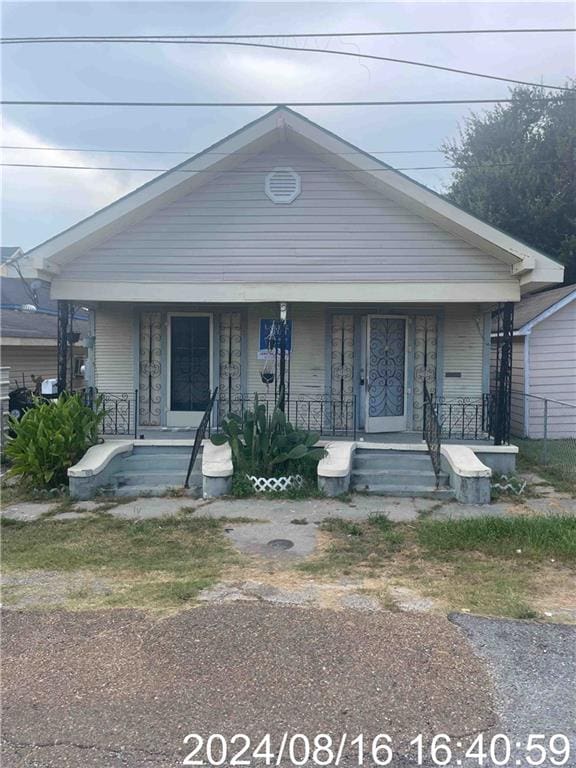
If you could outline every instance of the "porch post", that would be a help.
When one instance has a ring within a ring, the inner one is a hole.
[[[501,445],[509,443],[511,422],[511,392],[514,306],[513,302],[506,302],[498,308],[497,313],[498,318],[497,337],[495,409],[494,407],[494,445]]]
[[[285,411],[286,387],[286,329],[287,307],[286,303],[280,303],[280,331],[279,346],[280,354],[279,377],[279,386],[278,390],[280,399],[279,401],[281,410]]]
[[[68,301],[58,300],[57,359],[57,383],[58,395],[66,390],[67,384],[68,350],[69,338],[70,304]]]

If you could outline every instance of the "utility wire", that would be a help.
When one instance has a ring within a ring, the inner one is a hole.
[[[80,170],[153,172],[164,173],[168,172],[198,174],[208,173],[213,174],[227,173],[238,175],[253,175],[262,171],[258,169],[254,170],[219,169],[204,169],[158,168],[112,166],[82,166],[0,162],[0,166],[7,167],[30,168],[40,168],[64,170]],[[517,161],[507,163],[492,163],[473,166],[467,165],[414,166],[404,167],[391,167],[385,168],[379,167],[364,169],[327,169],[331,173],[350,173],[383,172],[436,170],[467,169],[471,168],[484,169],[507,167],[519,165]],[[324,172],[324,169],[298,169],[297,174],[316,174]],[[555,161],[531,161],[531,164],[555,165]]]
[[[127,149],[113,149],[99,148],[95,149],[85,148],[69,148],[65,147],[5,145],[0,145],[0,149],[9,150],[52,151],[70,152],[91,153],[104,153],[109,154],[113,153],[126,154],[146,154],[157,155],[161,154],[174,155],[183,155],[192,156],[198,153],[198,150],[193,151],[187,150],[178,151],[174,150],[157,150],[145,149],[141,150]],[[318,155],[337,156],[351,156],[368,154],[375,155],[398,154],[443,154],[442,150],[432,149],[427,149],[407,150],[403,150],[357,151],[353,152],[329,153],[314,153]],[[228,152],[221,152],[209,150],[201,153],[204,155],[221,155],[225,156],[229,154]],[[237,156],[254,157],[262,153],[243,153],[233,153]]]
[[[194,35],[152,35],[138,36],[134,35],[124,36],[105,36],[112,39],[144,39],[153,37],[157,39],[241,39],[284,38],[302,38],[363,37],[437,35],[524,33],[555,33],[576,32],[576,28],[496,28],[494,29],[467,29],[396,31],[326,32],[254,34],[230,34],[226,35],[216,34]],[[33,42],[47,42],[83,39],[92,39],[96,36],[22,36],[0,38],[0,42],[4,43]]]
[[[46,39],[42,42],[95,43],[127,43],[150,44],[179,44],[202,45],[224,45],[316,53],[395,63],[448,72],[515,84],[565,91],[574,90],[567,87],[522,80],[461,69],[417,61],[356,52],[298,46],[281,45],[270,43],[227,40],[175,39],[157,39],[104,37],[100,38],[80,37],[74,38]]]
[[[432,105],[479,104],[510,103],[515,100],[511,98],[498,98],[494,99],[456,99],[422,100],[359,101],[328,101],[324,102],[302,101],[287,101],[280,105],[276,102],[180,102],[163,101],[159,102],[149,101],[112,101],[68,100],[0,100],[0,105],[19,106],[77,106],[146,107],[191,107],[195,108],[216,107],[258,107],[275,108],[279,106],[306,107],[344,107],[367,106],[409,106]],[[534,102],[548,102],[557,101],[557,97],[531,99]]]

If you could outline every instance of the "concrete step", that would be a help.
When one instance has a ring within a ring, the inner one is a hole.
[[[376,495],[403,497],[417,497],[442,500],[454,499],[454,494],[452,489],[445,487],[437,489],[426,485],[417,485],[408,487],[400,485],[372,485],[367,492],[365,488],[352,486],[352,490],[356,491],[365,492]]]
[[[131,456],[148,456],[152,455],[173,456],[190,456],[192,451],[192,445],[146,445],[135,443]],[[200,455],[203,449],[200,447]]]
[[[413,486],[421,486],[426,485],[432,487],[436,486],[436,478],[433,471],[395,468],[393,469],[353,469],[351,477],[351,483],[357,487],[363,487],[370,488],[375,485],[400,485],[408,487]],[[447,486],[448,482],[448,475],[441,473],[439,480],[441,486]]]
[[[166,471],[127,471],[121,470],[113,474],[111,481],[119,487],[128,485],[137,486],[145,485],[151,487],[158,485],[162,485],[172,487],[182,487],[186,477],[186,470]],[[191,479],[201,484],[202,478],[198,473],[194,473]]]
[[[374,467],[393,468],[431,468],[431,461],[428,453],[422,452],[399,452],[375,451],[364,451],[360,453],[356,451],[353,457],[353,466],[359,468],[370,468]]]
[[[191,456],[181,455],[176,455],[172,456],[151,454],[139,454],[127,456],[122,460],[122,470],[134,470],[139,469],[144,470],[148,469],[152,471],[157,470],[171,470],[178,471],[182,469],[187,470]],[[198,467],[201,467],[202,460],[199,456],[195,462]]]

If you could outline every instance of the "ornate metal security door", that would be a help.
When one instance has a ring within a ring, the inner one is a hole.
[[[139,372],[139,421],[140,425],[155,426],[160,425],[162,392],[161,373],[161,361],[162,335],[161,314],[157,312],[142,312],[140,319]]]
[[[406,384],[407,318],[378,316],[370,316],[368,320],[367,347],[367,386],[366,409],[366,432],[389,431],[401,431],[406,429]]]

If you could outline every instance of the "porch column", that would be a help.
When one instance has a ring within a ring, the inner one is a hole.
[[[511,415],[512,352],[513,346],[514,304],[509,301],[500,306],[496,312],[497,320],[497,336],[495,396],[493,432],[495,445],[501,445],[509,443],[510,437]]]

